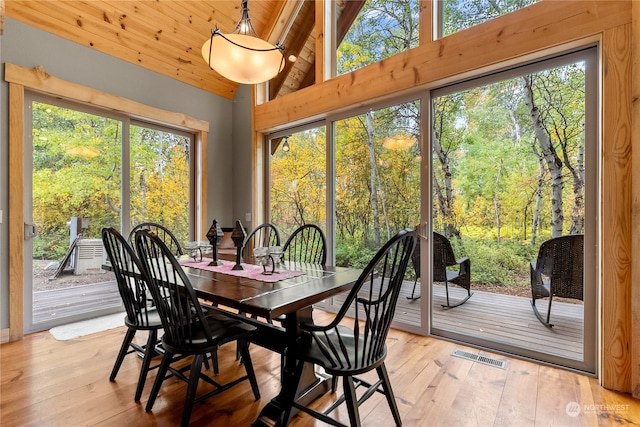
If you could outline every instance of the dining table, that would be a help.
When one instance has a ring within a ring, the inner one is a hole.
[[[239,269],[237,264],[224,260],[220,266],[205,258],[200,260],[183,258],[180,262],[198,297],[215,307],[254,325],[258,330],[252,337],[251,342],[284,355],[286,347],[293,346],[302,333],[298,325],[302,322],[313,322],[313,305],[352,288],[363,270],[355,268],[323,266],[303,263],[284,263],[274,274],[266,274],[262,266],[241,263]],[[281,390],[261,411],[253,426],[276,426],[281,424],[285,398],[296,385],[294,380],[295,362],[292,358],[282,357]],[[318,370],[311,364],[306,364],[303,369],[303,376],[296,391],[296,400],[304,406],[331,389],[331,377]]]

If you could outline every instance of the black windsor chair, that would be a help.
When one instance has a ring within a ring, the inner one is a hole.
[[[245,262],[253,263],[253,249],[259,247],[280,246],[280,236],[275,226],[269,223],[265,223],[258,226],[249,233],[245,238],[242,245],[242,257]]]
[[[152,222],[145,222],[137,225],[130,231],[128,238],[130,245],[135,248],[135,233],[139,230],[149,230],[161,239],[175,256],[184,255],[183,249],[179,241],[169,229],[163,225]]]
[[[291,262],[297,262],[321,265],[325,265],[327,256],[326,245],[326,239],[321,229],[317,226],[313,224],[305,224],[296,229],[289,237],[283,246],[284,260]]]
[[[125,356],[134,352],[143,356],[143,361],[134,398],[136,402],[140,400],[148,372],[151,368],[151,362],[153,357],[162,353],[162,349],[157,336],[162,324],[157,310],[150,305],[151,295],[148,290],[147,284],[142,275],[135,273],[141,271],[141,265],[139,260],[131,247],[120,233],[113,228],[102,228],[102,240],[116,279],[120,295],[127,315],[124,320],[127,330],[110,376],[110,381],[115,381],[117,375]],[[133,342],[136,332],[141,330],[148,331],[147,345],[142,346]]]
[[[291,373],[294,387],[289,387],[284,403],[285,410],[281,421],[283,425],[288,425],[293,407],[303,411],[324,422],[337,426],[346,426],[327,415],[345,401],[347,406],[350,426],[360,426],[358,407],[376,391],[385,395],[397,426],[401,425],[400,416],[384,362],[387,354],[385,341],[393,318],[398,297],[408,263],[416,241],[416,232],[408,229],[399,232],[382,247],[368,264],[352,289],[334,320],[326,326],[302,323],[298,326],[305,332],[286,352],[286,357],[296,361],[295,372]],[[297,390],[305,362],[310,362],[323,368],[330,376],[343,378],[344,395],[322,413],[306,407],[296,401]],[[372,384],[355,377],[374,369],[378,372],[378,381]],[[368,387],[359,401],[356,395],[357,386]],[[348,311],[354,319],[346,318]]]
[[[136,248],[147,276],[150,289],[164,328],[162,343],[165,351],[146,407],[146,411],[151,411],[163,381],[173,376],[188,383],[181,425],[188,426],[194,404],[224,391],[248,379],[251,385],[255,400],[259,399],[260,395],[248,347],[248,339],[255,329],[247,324],[216,312],[210,307],[206,315],[188,278],[175,257],[160,238],[146,230],[139,230],[135,236]],[[236,340],[247,375],[221,385],[203,372],[202,365],[208,354],[215,354],[219,346]],[[191,365],[180,368],[174,368],[171,363],[185,356],[193,356]],[[213,386],[213,390],[196,397],[196,393],[200,379]],[[185,375],[186,370],[190,371],[189,376]],[[167,376],[167,370],[173,374]]]

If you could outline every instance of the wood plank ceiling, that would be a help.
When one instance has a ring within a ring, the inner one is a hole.
[[[6,0],[5,12],[8,17],[91,48],[229,99],[235,96],[239,84],[224,78],[209,68],[201,55],[201,46],[210,35],[211,29],[217,24],[224,33],[233,32],[241,15],[241,1],[206,0],[192,1],[169,0],[147,1],[120,0],[62,1],[40,0]],[[270,100],[315,83],[315,6],[313,0],[284,1],[278,0],[253,0],[248,3],[253,26],[260,37],[275,43],[281,39],[285,31],[290,27],[284,40],[286,64],[284,71],[271,81],[269,87]],[[336,2],[338,21],[338,41],[342,39],[365,0],[340,1]],[[288,60],[293,55],[296,61]]]

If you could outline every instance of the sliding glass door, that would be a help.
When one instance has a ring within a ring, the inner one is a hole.
[[[431,176],[432,213],[431,220],[433,232],[430,261],[432,269],[431,333],[595,373],[596,276],[598,187],[598,120],[597,105],[598,79],[596,49],[592,48],[432,91]],[[454,255],[448,261],[435,246],[439,235],[450,245]],[[459,306],[455,306],[469,296],[468,285],[473,295]]]
[[[189,239],[192,222],[194,160],[192,154],[193,136],[179,131],[163,128],[55,99],[29,94],[27,98],[27,133],[25,140],[31,155],[25,155],[27,176],[25,184],[25,218],[32,219],[25,227],[25,308],[25,333],[41,330],[60,324],[121,310],[120,297],[112,274],[101,269],[105,256],[101,239],[101,228],[113,226],[126,236],[132,225],[146,221],[159,222],[168,226],[184,243]]]

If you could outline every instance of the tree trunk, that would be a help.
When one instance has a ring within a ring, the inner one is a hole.
[[[572,208],[570,234],[584,234],[584,144],[581,144],[578,149],[575,168],[573,167],[568,157],[568,153],[563,151],[567,168],[570,170],[573,182],[572,190],[574,195]]]
[[[450,238],[454,236],[459,237],[460,233],[455,224],[455,219],[453,216],[453,196],[452,175],[450,169],[450,164],[448,154],[443,148],[439,138],[435,132],[433,132],[433,149],[440,162],[443,178],[442,185],[434,178],[434,188],[436,193],[439,209],[443,219],[443,231],[446,237]]]
[[[497,242],[500,243],[501,239],[501,225],[500,206],[498,194],[499,194],[499,185],[501,172],[503,164],[501,161],[497,171],[495,183],[494,194],[493,198],[495,217],[496,217],[497,237]]]
[[[533,87],[532,76],[524,76],[525,88],[525,102],[528,108],[534,130],[534,134],[539,145],[543,157],[551,178],[551,223],[552,237],[558,237],[562,235],[563,231],[563,203],[562,192],[564,184],[562,174],[563,163],[557,154],[550,137],[543,125],[539,110],[535,103],[533,91]]]
[[[539,169],[539,173],[535,195],[535,206],[533,214],[532,224],[531,239],[531,246],[535,246],[537,237],[537,232],[541,227],[541,223],[540,219],[541,215],[541,208],[543,192],[544,181],[545,171],[544,160],[542,156],[536,151],[534,146],[533,152],[538,156]]]
[[[374,240],[374,244],[376,248],[380,247],[380,224],[378,204],[378,189],[375,159],[375,152],[373,130],[373,114],[370,110],[366,115],[367,121],[367,130],[370,166],[370,176],[371,198],[373,217]]]

